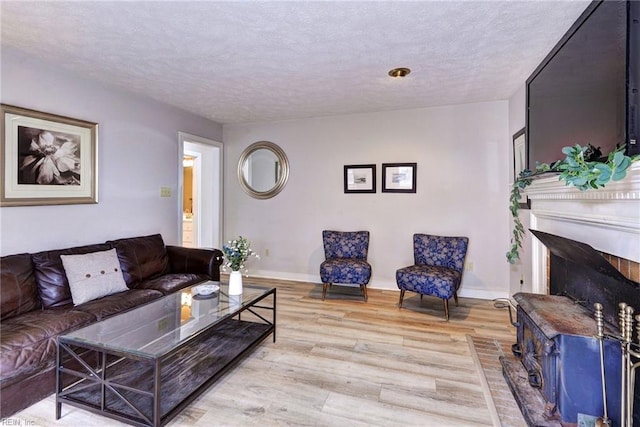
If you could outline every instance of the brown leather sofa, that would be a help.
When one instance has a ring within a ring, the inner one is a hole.
[[[0,258],[0,417],[5,418],[55,392],[56,336],[146,303],[204,280],[219,280],[223,253],[216,249],[199,249],[165,245],[161,236],[158,234],[110,241],[100,244],[28,254],[11,255]],[[70,289],[60,255],[83,254],[108,250],[116,248],[121,268],[128,290],[73,306]]]

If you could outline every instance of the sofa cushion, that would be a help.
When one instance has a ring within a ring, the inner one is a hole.
[[[157,234],[153,235],[122,239],[106,242],[116,249],[123,272],[124,278],[129,288],[137,288],[140,283],[149,279],[169,272],[169,267],[167,251],[161,235]]]
[[[34,311],[2,321],[0,325],[0,384],[4,385],[20,379],[55,365],[56,343],[56,337],[60,334],[94,322],[96,318],[91,314],[71,309],[52,309],[41,311]]]
[[[75,306],[74,309],[80,311],[88,313],[94,316],[98,320],[102,320],[106,318],[129,310],[159,298],[164,295],[159,291],[148,289],[136,289],[110,295]]]
[[[170,273],[172,274],[166,274],[159,277],[142,282],[139,286],[145,289],[153,289],[161,292],[166,295],[172,293],[189,286],[202,282],[210,280],[209,276],[205,274],[194,274],[184,273],[176,274]]]
[[[61,259],[66,273],[69,284],[73,302],[76,305],[112,294],[125,291],[129,289],[124,281],[117,254],[115,249],[109,249],[111,250],[77,255],[61,255]]]
[[[20,254],[7,256],[0,258],[0,293],[1,297],[0,304],[0,319],[5,319],[40,308],[40,304],[35,277],[33,273],[33,266],[30,254]]]
[[[65,255],[84,254],[93,252],[104,251],[112,248],[106,244],[98,244],[57,250],[45,251],[32,254],[35,275],[40,297],[44,308],[61,307],[72,303],[72,298],[66,274],[61,260],[60,255]]]

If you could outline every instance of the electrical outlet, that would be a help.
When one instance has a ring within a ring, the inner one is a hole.
[[[171,188],[169,187],[161,187],[160,190],[160,197],[171,197]]]
[[[265,249],[265,255],[267,258],[270,254],[270,251],[267,247],[267,249]]]
[[[464,269],[467,271],[473,271],[474,269],[474,263],[471,261],[467,261],[466,263],[465,261]]]

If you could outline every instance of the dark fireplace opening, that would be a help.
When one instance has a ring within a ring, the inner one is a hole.
[[[623,403],[625,395],[632,395],[634,403],[633,422],[640,427],[640,385],[633,391],[625,385],[621,377],[623,372],[623,355],[628,353],[616,338],[620,337],[619,303],[624,303],[640,311],[640,284],[626,277],[616,269],[599,253],[587,244],[531,229],[533,234],[549,249],[549,295],[520,293],[513,295],[517,305],[517,341],[513,347],[514,357],[501,357],[505,378],[529,425],[543,426],[560,425],[576,425],[604,415],[605,406],[602,397],[602,384],[599,341],[594,337],[597,333],[594,304],[599,303],[603,305],[604,333],[608,338],[603,343],[606,386],[606,408],[613,425],[619,425],[624,415]],[[632,340],[636,350],[640,351],[639,343],[635,325]],[[636,384],[640,383],[640,375],[636,372]]]
[[[604,307],[604,314],[607,324],[618,326],[619,303],[623,302],[640,311],[640,284],[629,279],[616,269],[599,253],[588,244],[535,230],[531,230],[534,236],[540,240],[549,250],[549,294],[554,295],[561,295],[566,296],[583,306],[593,313],[595,302],[601,303]]]

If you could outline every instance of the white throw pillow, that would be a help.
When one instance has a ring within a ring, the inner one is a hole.
[[[73,302],[76,305],[108,295],[129,290],[124,280],[117,254],[116,249],[111,250],[78,255],[60,255],[64,267],[69,284]]]

